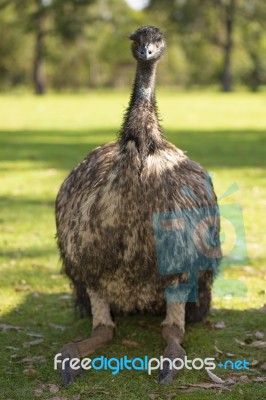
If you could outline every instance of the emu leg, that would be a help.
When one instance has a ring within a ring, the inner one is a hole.
[[[185,330],[185,303],[179,302],[167,302],[167,310],[166,317],[162,324],[163,326],[162,334],[164,339],[166,340],[167,345],[164,351],[164,358],[168,358],[172,361],[176,358],[180,358],[183,360],[186,354],[186,353],[181,344],[184,336]],[[170,383],[173,379],[178,373],[178,369],[170,368],[170,364],[168,360],[165,360],[163,364],[163,369],[159,373],[159,383],[163,384],[166,383]]]
[[[213,271],[201,271],[199,275],[198,284],[198,302],[186,302],[186,313],[185,317],[186,323],[192,323],[201,321],[205,318],[209,311],[211,302],[211,286],[213,282]]]
[[[90,298],[92,310],[92,333],[90,338],[78,341],[71,342],[63,346],[60,352],[62,354],[61,358],[62,362],[61,367],[61,373],[62,379],[65,384],[69,384],[73,382],[76,377],[82,373],[82,368],[76,369],[71,368],[70,363],[71,359],[75,358],[79,360],[95,351],[95,350],[104,346],[113,339],[113,333],[115,325],[111,318],[109,305],[104,298],[94,291],[88,290]]]

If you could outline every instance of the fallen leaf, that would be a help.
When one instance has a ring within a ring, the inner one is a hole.
[[[213,382],[221,384],[221,383],[225,383],[225,381],[221,379],[221,378],[217,376],[208,369],[206,369],[206,371],[208,375],[212,380]]]
[[[57,329],[63,332],[65,330],[65,326],[52,323],[47,324],[52,328]]]
[[[182,388],[178,387],[178,390],[183,391],[187,393],[194,392],[194,391],[198,391],[198,388],[192,387],[188,387]]]
[[[122,344],[127,346],[130,347],[135,347],[139,345],[139,343],[133,340],[127,339],[123,339],[122,342]]]
[[[258,339],[263,339],[264,337],[264,333],[259,331],[258,330],[255,334],[255,337]]]
[[[247,375],[241,375],[240,378],[241,381],[246,383],[250,382],[250,380]]]
[[[57,393],[59,391],[59,387],[57,385],[53,384],[48,384],[48,388],[51,393]]]
[[[17,283],[14,288],[16,292],[31,291],[32,291],[32,286],[22,282],[21,283]]]
[[[23,347],[26,348],[36,345],[37,345],[43,342],[43,339],[38,339],[28,342],[23,343]]]
[[[253,347],[262,348],[266,347],[266,342],[262,341],[255,341],[250,345]]]
[[[13,350],[19,350],[19,348],[11,346],[5,346],[6,349]]]
[[[156,400],[159,396],[159,394],[153,393],[151,394],[149,394],[149,399],[152,400]]]
[[[37,375],[38,373],[35,369],[31,368],[30,368],[23,370],[23,373],[27,376],[28,376],[32,377]]]
[[[233,353],[226,353],[226,355],[230,357],[234,357],[236,355]]]
[[[214,324],[209,320],[207,320],[203,323],[206,325],[210,328],[213,329],[214,328]]]
[[[205,383],[192,384],[188,384],[187,387],[197,387],[206,389],[213,388],[219,388],[225,390],[231,391],[231,389],[230,389],[225,386],[221,384],[211,383],[207,383],[203,382]]]
[[[266,370],[266,362],[261,365],[261,369]]]
[[[233,385],[237,382],[233,379],[231,378],[227,378],[229,379],[226,379],[226,383],[230,385]]]
[[[251,367],[252,366],[257,366],[255,365],[259,364],[259,361],[254,359],[250,362]]]
[[[72,295],[70,295],[66,294],[66,295],[59,296],[59,298],[57,299],[61,300],[65,300],[72,299]]]
[[[42,388],[38,388],[34,390],[34,394],[36,397],[40,397],[43,393],[43,392]]]
[[[29,363],[33,364],[31,363],[35,362],[44,363],[46,362],[46,360],[45,356],[34,356],[30,357],[27,357],[22,359],[20,362]]]
[[[7,332],[6,331],[14,329],[15,330],[18,332],[23,331],[24,329],[23,327],[10,325],[2,323],[0,325],[0,329],[4,330],[3,331],[3,332]]]
[[[222,329],[225,328],[225,324],[224,321],[219,321],[221,322],[218,322],[214,324],[214,328],[218,329]]]
[[[253,378],[253,381],[256,382],[265,382],[266,380],[266,376],[262,376],[264,377],[257,377]]]
[[[230,374],[228,377],[235,379],[238,379],[240,376],[242,372],[240,371],[231,373]]]
[[[166,396],[166,400],[172,400],[173,397],[176,397],[176,393],[168,393]]]
[[[54,396],[56,397],[49,398],[48,400],[69,400],[69,398]]]
[[[42,338],[43,336],[43,334],[31,332],[30,332],[26,334],[28,335],[27,336],[33,337],[37,337]]]
[[[246,342],[245,344],[244,342],[239,340],[235,338],[234,339],[237,344],[238,344],[242,346],[246,346]]]
[[[74,395],[72,396],[72,400],[80,400],[81,399],[81,395],[79,394]]]
[[[223,354],[223,350],[222,352],[220,349],[218,349],[216,345],[214,347],[217,352],[221,354]]]

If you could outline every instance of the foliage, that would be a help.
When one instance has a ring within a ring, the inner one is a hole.
[[[231,89],[233,84],[247,86],[252,90],[256,91],[266,84],[266,28],[266,4],[264,0],[163,0],[150,0],[150,5],[142,11],[135,11],[129,8],[124,0],[0,0],[0,32],[2,39],[0,45],[0,90],[6,90],[18,86],[30,86],[33,76],[35,87],[37,78],[42,79],[41,86],[58,90],[66,89],[77,90],[90,87],[115,86],[125,86],[131,82],[131,67],[134,62],[131,56],[127,36],[140,25],[151,24],[160,26],[167,36],[169,50],[162,64],[162,72],[158,82],[167,85],[177,85],[185,87],[219,85]]]
[[[191,67],[190,81],[206,84],[221,80],[223,85],[227,85],[222,79],[232,80],[231,76],[223,76],[227,73],[234,76],[236,81],[245,83],[252,89],[257,90],[261,84],[265,83],[265,54],[262,43],[265,39],[266,2],[259,0],[189,0],[165,0],[164,9],[168,17],[166,21],[179,35],[181,44]],[[242,47],[240,64],[248,59],[251,61],[246,71],[236,70],[227,56],[232,57],[232,53]],[[161,0],[151,0],[150,10],[161,11]],[[254,78],[257,82],[254,88]],[[231,82],[229,82],[229,91],[231,88]]]

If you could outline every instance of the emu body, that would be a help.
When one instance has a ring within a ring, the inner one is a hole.
[[[165,41],[160,31],[154,27],[141,27],[130,37],[133,41],[132,52],[137,61],[137,71],[129,106],[117,141],[99,147],[89,154],[70,174],[61,187],[56,200],[56,218],[58,242],[65,272],[73,282],[79,303],[84,300],[84,292],[90,299],[93,321],[93,333],[91,338],[81,342],[65,345],[62,351],[63,355],[84,356],[111,339],[114,325],[110,312],[118,313],[137,312],[165,313],[163,335],[168,345],[165,350],[165,356],[173,357],[184,356],[185,352],[180,345],[185,331],[185,313],[188,320],[201,320],[208,310],[211,296],[210,288],[214,269],[218,263],[219,255],[211,260],[211,271],[199,271],[199,298],[197,303],[167,302],[164,297],[164,288],[187,280],[187,273],[164,275],[159,273],[152,220],[153,214],[188,209],[205,210],[216,205],[216,197],[206,171],[198,164],[192,161],[180,150],[165,140],[162,128],[158,121],[155,93],[155,77],[157,63],[165,49]],[[182,256],[192,268],[200,263],[198,253],[187,241],[182,248]],[[206,233],[208,229],[208,222],[203,222],[198,238],[203,247],[206,243]],[[211,218],[217,230],[214,239],[215,245],[219,250],[219,217],[218,213]],[[160,375],[160,382],[170,382],[174,375],[173,371],[163,370]],[[65,382],[71,382],[75,375],[70,371],[68,376],[63,375]],[[184,194],[184,188],[188,188],[195,195],[189,196]]]

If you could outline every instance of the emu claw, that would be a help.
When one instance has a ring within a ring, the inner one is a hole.
[[[60,358],[62,362],[61,364],[60,373],[63,383],[66,385],[73,383],[76,377],[81,375],[82,373],[82,368],[80,367],[80,363],[75,365],[79,366],[79,369],[75,369],[71,368],[70,363],[71,359],[75,358],[80,360],[80,356],[77,345],[73,342],[67,344],[63,346],[60,352],[62,355]]]
[[[176,341],[173,341],[169,343],[165,349],[164,354],[164,358],[168,358],[172,361],[177,358],[184,360],[186,353],[185,351],[180,344]],[[172,381],[179,372],[180,371],[174,368],[170,368],[169,364],[166,360],[163,364],[163,369],[159,371],[158,378],[158,383],[161,384],[168,384],[172,382]]]

